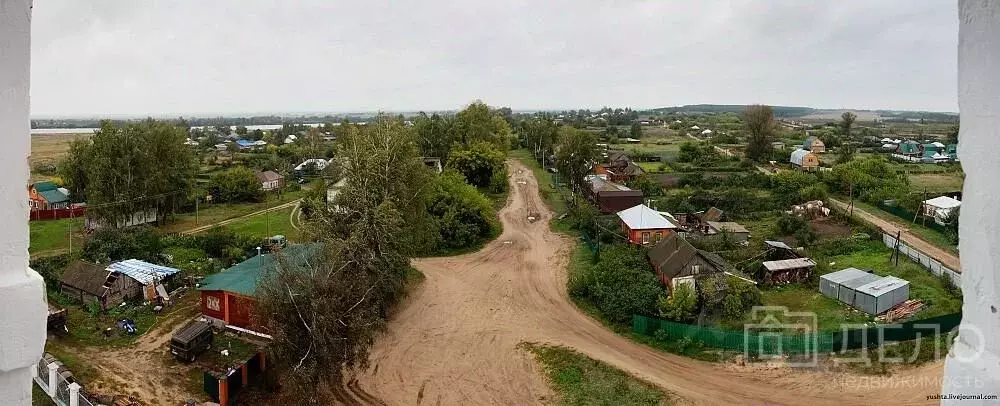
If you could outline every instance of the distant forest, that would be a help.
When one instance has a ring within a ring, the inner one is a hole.
[[[193,118],[180,117],[166,122],[183,123],[189,126],[237,126],[291,124],[331,123],[342,122],[346,119],[351,122],[362,121],[371,117],[371,115],[352,114],[348,115],[319,115],[297,116],[270,116],[236,117]],[[54,128],[93,128],[100,127],[101,119],[91,118],[93,119],[37,119],[31,120],[31,128],[35,129]],[[110,120],[117,124],[140,121],[144,119],[128,119],[126,120]]]

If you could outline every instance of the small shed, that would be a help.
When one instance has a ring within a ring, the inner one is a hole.
[[[109,264],[107,268],[110,273],[107,283],[114,283],[118,278],[125,281],[125,290],[127,295],[141,296],[145,300],[152,300],[158,297],[166,297],[166,292],[163,283],[180,271],[178,269],[162,266],[135,259],[131,259]],[[137,290],[140,294],[134,294]]]
[[[954,211],[959,209],[961,205],[961,201],[948,196],[939,196],[934,198],[923,201],[922,207],[921,211],[923,215],[934,218],[935,222],[944,226],[946,220]]]
[[[838,299],[847,304],[853,306],[855,301],[858,288],[859,288],[869,283],[880,280],[881,276],[869,273],[857,277],[841,282],[838,292]]]
[[[124,299],[122,290],[111,291],[111,286],[105,286],[109,273],[104,265],[94,264],[78,260],[70,263],[60,276],[60,291],[66,296],[78,300],[84,304],[95,301],[99,302],[104,307],[111,307],[120,303]]]
[[[854,307],[873,315],[884,313],[893,307],[906,301],[909,297],[909,282],[898,277],[888,276],[871,282],[857,288],[854,303]]]
[[[816,265],[816,262],[808,258],[795,258],[793,259],[788,259],[772,261],[764,261],[762,264],[765,270],[764,283],[786,283],[808,279]]]
[[[707,232],[706,235],[718,235],[725,232],[738,243],[745,243],[750,237],[750,231],[743,226],[735,222],[706,221]]]
[[[818,156],[814,153],[808,150],[803,149],[799,149],[792,152],[790,156],[790,163],[791,163],[801,168],[806,169],[818,168],[820,162]]]
[[[803,149],[810,151],[814,153],[825,153],[825,145],[822,140],[817,137],[813,136],[809,136],[804,140],[803,145]]]
[[[851,267],[838,271],[833,272],[820,276],[819,287],[821,294],[830,298],[840,300],[840,287],[844,282],[869,275],[869,273],[859,269]]]

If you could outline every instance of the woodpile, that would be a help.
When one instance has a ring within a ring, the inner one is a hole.
[[[891,322],[908,318],[922,309],[924,303],[920,300],[910,299],[892,308],[885,313],[876,317],[876,320],[880,322]]]

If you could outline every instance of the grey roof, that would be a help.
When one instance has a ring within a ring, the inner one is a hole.
[[[595,193],[605,191],[627,191],[631,190],[631,189],[623,185],[618,184],[602,178],[594,176],[589,181],[591,190]]]
[[[866,294],[874,297],[878,297],[901,287],[909,284],[909,282],[905,280],[892,276],[889,276],[870,282],[855,289],[857,292]]]
[[[779,248],[791,250],[793,249],[783,242],[779,241],[771,241],[767,240],[769,241],[764,241],[765,244],[771,247],[775,248]]]
[[[872,282],[878,281],[883,278],[875,274],[871,274],[865,273],[867,274],[858,277],[840,282],[840,285],[856,290],[861,287]]]
[[[842,270],[833,272],[820,276],[821,279],[823,279],[840,284],[839,283],[867,275],[870,274],[862,270],[855,268],[851,267]]]
[[[729,232],[736,233],[749,233],[749,231],[743,226],[735,222],[726,222],[708,221],[707,224],[713,229],[720,231],[720,232],[724,230]]]
[[[77,260],[71,263],[63,272],[60,277],[60,282],[64,284],[96,296],[103,296],[107,289],[103,286],[107,279],[109,273],[104,265],[89,263]]]
[[[795,269],[807,267],[811,267],[816,265],[815,261],[808,258],[796,258],[794,259],[790,259],[762,262],[762,265],[769,271],[773,271]]]

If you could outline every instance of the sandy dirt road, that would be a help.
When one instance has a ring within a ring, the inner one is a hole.
[[[855,207],[854,212],[868,222],[874,225],[889,234],[894,235],[900,231],[900,238],[908,245],[922,252],[940,262],[949,268],[961,274],[960,260],[958,256],[941,249],[913,234],[909,232],[905,225],[895,222],[885,220],[861,209]],[[833,199],[829,199],[831,203],[846,211],[850,204]]]
[[[499,213],[505,228],[502,235],[479,252],[462,256],[414,260],[414,264],[427,278],[407,299],[391,321],[388,333],[377,342],[371,357],[371,367],[348,386],[361,403],[457,405],[503,404],[508,405],[546,404],[554,397],[535,362],[516,346],[525,341],[568,346],[675,393],[684,401],[697,404],[922,404],[926,395],[939,392],[942,362],[897,373],[896,380],[875,384],[896,386],[872,388],[872,382],[847,380],[845,375],[785,368],[773,369],[709,363],[657,351],[611,332],[575,307],[567,296],[565,267],[572,241],[550,231],[547,224],[552,215],[540,199],[537,184],[531,172],[518,161],[510,161],[511,189],[508,205]],[[528,221],[528,215],[539,215],[536,221]]]

